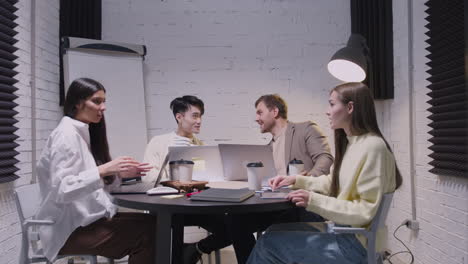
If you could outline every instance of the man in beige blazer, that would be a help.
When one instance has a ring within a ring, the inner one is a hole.
[[[261,133],[271,133],[273,137],[269,144],[272,145],[275,168],[278,175],[288,175],[288,163],[293,159],[300,160],[304,163],[304,175],[318,176],[324,174],[328,174],[333,161],[327,139],[316,124],[312,122],[292,123],[287,120],[287,106],[285,102],[279,95],[274,94],[262,95],[255,103],[256,111],[256,121],[260,126]],[[264,230],[272,224],[299,221],[310,221],[312,222],[324,220],[320,216],[307,212],[302,208],[288,210],[276,212],[249,214],[232,214],[226,219],[229,232],[229,235],[232,240],[238,264],[246,263],[249,255],[255,244],[255,239],[252,233],[256,231]]]
[[[273,137],[269,144],[273,147],[273,154],[276,170],[278,175],[288,175],[288,163],[294,159],[301,160],[304,164],[304,170],[303,174],[315,176],[319,176],[330,172],[330,168],[333,163],[333,158],[330,152],[330,148],[326,137],[315,123],[310,121],[299,123],[292,123],[287,120],[287,105],[283,99],[277,94],[262,95],[255,103],[256,111],[256,121],[260,126],[261,133],[271,133]]]

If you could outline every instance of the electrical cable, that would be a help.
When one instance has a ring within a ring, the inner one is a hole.
[[[396,236],[396,232],[403,226],[406,226],[406,223],[404,223],[397,227],[393,233],[394,238],[400,242],[407,250],[403,251],[400,251],[392,254],[385,259],[391,264],[393,264],[390,259],[396,255],[406,253],[410,254],[411,258],[411,260],[410,264],[413,264],[414,262],[414,256],[410,249],[406,246],[404,242]]]

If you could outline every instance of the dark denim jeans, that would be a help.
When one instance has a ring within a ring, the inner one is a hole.
[[[311,264],[315,263],[322,264],[363,264],[367,263],[367,251],[353,234],[334,234],[324,233],[315,228],[312,223],[299,222],[274,225],[270,227],[262,237],[258,241],[247,262],[249,264],[290,264],[294,263],[301,264]]]

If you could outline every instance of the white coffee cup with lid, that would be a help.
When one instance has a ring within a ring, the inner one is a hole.
[[[186,182],[184,183],[191,182],[192,180],[192,174],[193,170],[194,162],[189,160],[179,159],[181,160],[170,161],[169,163],[171,171],[172,179],[173,180],[178,180],[181,182]]]
[[[261,190],[261,186],[263,175],[263,171],[264,167],[262,162],[252,162],[247,164],[248,187],[251,190]]]
[[[294,158],[294,159],[289,162],[288,169],[288,175],[292,176],[300,174],[304,169],[304,163],[300,160],[298,160]]]

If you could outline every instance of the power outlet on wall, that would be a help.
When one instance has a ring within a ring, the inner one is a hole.
[[[389,249],[385,249],[387,250],[384,250],[382,258],[384,260],[388,259],[389,256],[391,256],[391,251]]]
[[[414,230],[419,230],[419,221],[410,219],[406,219],[403,224],[405,224],[409,229]]]

